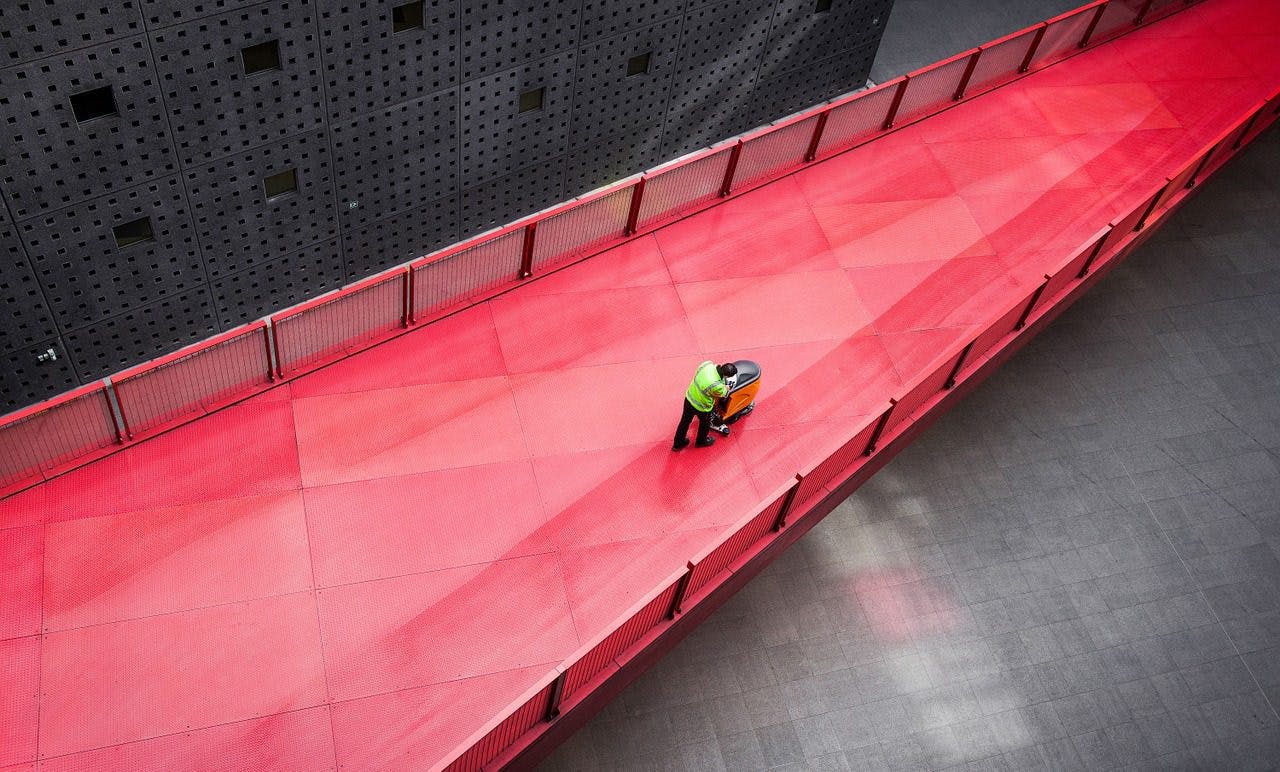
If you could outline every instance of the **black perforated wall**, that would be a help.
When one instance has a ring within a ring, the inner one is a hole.
[[[16,408],[494,227],[864,84],[893,0],[833,0],[825,11],[813,0],[344,0],[13,0],[0,6],[0,411]]]

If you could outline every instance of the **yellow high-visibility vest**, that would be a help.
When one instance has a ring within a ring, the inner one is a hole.
[[[693,379],[686,392],[686,399],[696,409],[703,412],[712,410],[716,399],[727,395],[728,389],[718,372],[715,364],[711,361],[704,361],[698,368]]]

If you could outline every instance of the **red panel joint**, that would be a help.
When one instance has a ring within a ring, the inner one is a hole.
[[[1020,330],[1024,328],[1029,317],[1035,308],[1041,296],[1049,284],[1050,276],[1044,275],[1044,281],[1033,293],[1028,304],[1022,313],[1014,328],[1016,330]]]
[[[730,193],[743,146],[743,142],[740,138],[732,149],[719,195],[726,198]]]
[[[816,158],[820,142],[829,118],[830,110],[829,108],[820,113],[817,120],[814,131],[804,158],[805,162],[813,162]]]
[[[775,532],[783,530],[786,525],[786,519],[793,505],[803,479],[803,475],[797,474],[795,477],[796,482],[786,493],[781,507],[772,529]]]
[[[1019,73],[1026,73],[1029,69],[1034,56],[1045,35],[1047,28],[1047,23],[1042,23],[1038,29],[1018,70]]]
[[[646,182],[646,178],[642,176],[635,184],[632,188],[632,192],[627,220],[624,232],[624,236],[631,236],[635,234],[637,230],[639,214]]]
[[[1110,0],[1106,0],[1098,6],[1098,7],[1078,46],[1082,49],[1087,47],[1106,9],[1109,4]]]
[[[910,76],[904,76],[896,91],[885,120],[882,129],[887,131],[893,127],[896,119],[897,114],[904,96],[910,80]]]
[[[532,276],[532,263],[537,221],[528,223],[525,229],[522,252],[522,260],[518,276],[519,279],[524,279]]]
[[[980,48],[975,50],[969,61],[956,91],[953,96],[953,101],[960,101],[964,96],[970,81],[978,63],[983,50]]]
[[[944,384],[944,389],[949,390],[955,386],[958,376],[962,369],[973,347],[975,341],[970,341],[962,351],[956,363]]]
[[[898,403],[896,399],[891,398],[889,408],[882,415],[876,425],[870,438],[866,449],[863,454],[870,457],[875,451],[879,440],[886,427],[890,417],[894,409]]]

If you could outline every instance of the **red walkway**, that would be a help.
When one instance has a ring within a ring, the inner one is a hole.
[[[0,502],[0,763],[42,768],[427,767],[744,514],[885,403],[885,398],[1001,304],[1026,295],[1042,274],[1213,137],[1280,82],[1280,6],[1272,0],[1214,0],[493,300]],[[669,451],[682,391],[696,364],[704,359],[757,359],[765,370],[759,410],[711,450]]]

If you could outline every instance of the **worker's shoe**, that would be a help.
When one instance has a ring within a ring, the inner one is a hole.
[[[704,439],[700,439],[695,443],[697,448],[709,447],[715,443],[715,439],[709,436]]]
[[[684,439],[673,443],[672,450],[677,451],[681,450],[687,447],[690,443],[688,439]]]

